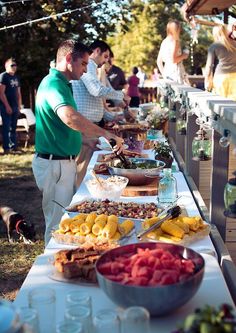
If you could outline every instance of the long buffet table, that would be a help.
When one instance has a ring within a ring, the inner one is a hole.
[[[205,274],[201,285],[195,296],[185,305],[169,315],[162,317],[151,318],[150,325],[150,333],[154,332],[169,333],[175,329],[177,324],[182,322],[186,316],[192,312],[197,308],[207,304],[215,306],[219,305],[223,303],[234,304],[226,284],[218,262],[216,252],[209,236],[188,245],[188,246],[201,253],[205,260]],[[56,321],[61,321],[63,317],[65,308],[65,297],[68,292],[78,289],[85,291],[92,296],[93,313],[101,309],[116,309],[121,311],[103,292],[98,286],[86,284],[80,284],[68,283],[56,281],[51,278],[54,268],[51,262],[53,253],[62,248],[71,248],[71,246],[58,244],[52,239],[51,239],[43,254],[37,257],[35,262],[25,280],[16,298],[15,303],[16,306],[28,306],[28,301],[27,299],[29,291],[36,287],[50,287],[54,289],[56,293]],[[185,207],[188,215],[199,215],[197,207],[182,173],[178,171],[173,174],[177,180],[178,192],[180,197],[178,204]],[[84,181],[77,192],[72,199],[72,203],[77,202],[89,197]],[[147,197],[120,197],[122,201],[148,202],[152,202],[157,200],[156,196],[149,196]],[[85,178],[89,176],[90,171],[97,160],[98,152],[95,152],[88,168],[87,174]],[[45,315],[45,320],[50,320],[46,314]]]

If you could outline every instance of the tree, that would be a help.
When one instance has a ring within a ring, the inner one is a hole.
[[[130,19],[127,24],[119,24],[116,32],[108,38],[108,42],[112,46],[117,64],[121,66],[127,73],[130,73],[132,66],[141,66],[146,73],[151,73],[156,65],[156,60],[161,42],[166,37],[166,24],[172,17],[182,22],[183,29],[181,36],[182,46],[184,47],[190,48],[191,37],[190,34],[190,28],[187,22],[183,21],[180,10],[181,6],[184,2],[184,1],[175,2],[170,0],[161,0],[163,1],[153,0],[146,1],[138,0],[132,1]],[[205,62],[207,49],[211,41],[209,38],[209,30],[204,28],[199,34],[199,44],[194,46],[194,52],[196,52],[196,57],[194,53],[194,66],[202,67]],[[189,73],[193,70],[190,57],[185,63],[186,68]]]
[[[125,19],[129,5],[129,0],[114,0],[112,3],[108,0],[59,0],[55,1],[47,0],[32,1],[34,0],[8,3],[4,7],[4,2],[0,2],[0,27],[15,25],[22,22],[28,22],[28,24],[12,29],[1,30],[0,33],[1,42],[0,47],[0,56],[2,71],[4,70],[4,61],[11,56],[15,57],[19,66],[19,74],[21,78],[24,105],[30,105],[29,96],[34,100],[35,90],[41,80],[48,72],[50,60],[55,58],[57,48],[59,43],[67,38],[79,38],[84,42],[88,43],[97,38],[105,39],[108,31],[114,31],[117,19]],[[36,23],[30,23],[36,19],[50,17],[52,18],[40,21]],[[62,13],[67,11],[68,15],[55,16],[59,13]]]
[[[151,72],[154,67],[156,67],[156,61],[157,55],[161,42],[165,35],[166,25],[171,16],[181,20],[181,16],[178,9],[178,6],[173,5],[174,2],[169,1],[151,1],[133,0],[131,7],[131,16],[130,21],[125,28],[120,24],[115,34],[108,38],[108,41],[112,46],[117,63],[129,74],[133,66],[140,66],[147,72]],[[171,2],[172,6],[168,7],[170,2]]]

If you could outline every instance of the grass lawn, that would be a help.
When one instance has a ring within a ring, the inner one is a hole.
[[[18,154],[2,155],[0,152],[0,206],[6,205],[23,215],[27,221],[29,221],[35,225],[37,240],[34,244],[27,245],[23,243],[10,244],[7,239],[5,226],[0,218],[0,244],[1,248],[0,267],[0,296],[9,300],[14,300],[15,297],[25,278],[37,255],[41,254],[44,249],[43,235],[44,231],[44,220],[41,205],[41,195],[36,186],[32,172],[31,166],[34,150],[33,146],[22,150],[22,154]]]

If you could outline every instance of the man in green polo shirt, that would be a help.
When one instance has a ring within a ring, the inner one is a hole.
[[[75,191],[76,167],[75,158],[80,152],[83,135],[94,140],[101,136],[103,136],[109,140],[112,138],[116,140],[116,151],[122,150],[123,139],[118,137],[95,125],[77,111],[69,80],[79,80],[83,73],[86,72],[89,56],[89,49],[82,43],[71,40],[68,40],[61,43],[57,51],[56,68],[51,68],[49,73],[42,81],[38,89],[36,100],[36,123],[35,146],[36,153],[32,162],[32,166],[37,185],[42,192],[42,206],[45,219],[46,228],[45,235],[45,245],[49,242],[53,227],[59,223],[62,216],[62,210],[52,200],[60,201],[65,207],[69,204]]]

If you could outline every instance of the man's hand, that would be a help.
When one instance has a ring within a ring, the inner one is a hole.
[[[6,107],[6,112],[10,115],[13,113],[12,108],[9,106]]]
[[[131,98],[131,97],[126,94],[124,96],[124,101],[126,104],[126,106],[128,106],[130,102]]]
[[[113,141],[114,139],[116,143],[114,146],[112,145],[114,151],[119,154],[124,150],[124,145],[123,147],[124,141],[124,139],[120,137],[116,136],[112,137]]]

